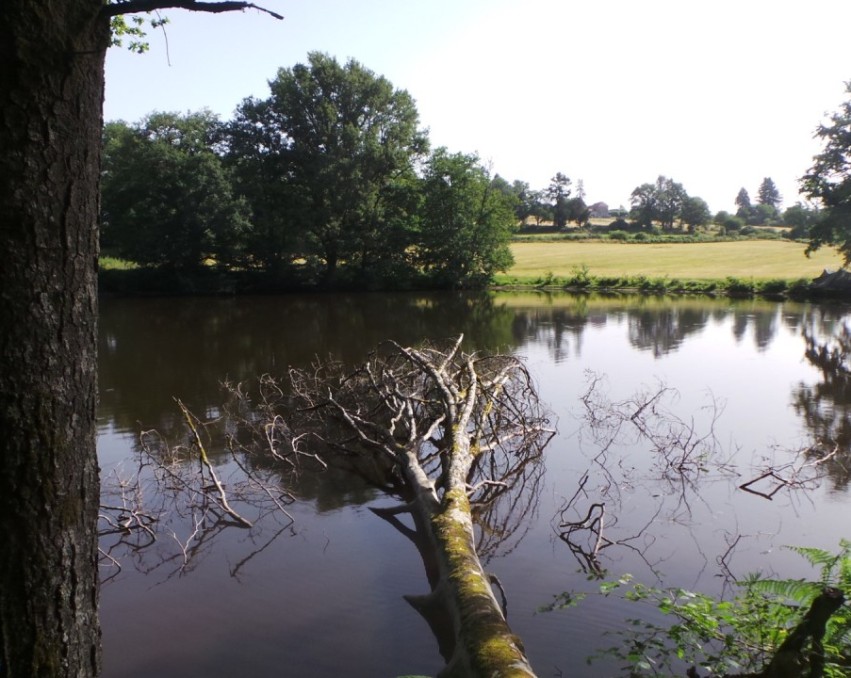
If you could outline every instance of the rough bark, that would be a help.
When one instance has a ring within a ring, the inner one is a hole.
[[[103,87],[103,59],[109,36],[108,19],[100,16],[101,0],[3,0],[0,4],[0,216],[3,249],[0,278],[0,494],[0,676],[93,676],[99,669],[99,628],[97,620],[97,556],[96,527],[99,493],[95,440],[96,374],[96,279],[99,158]]]

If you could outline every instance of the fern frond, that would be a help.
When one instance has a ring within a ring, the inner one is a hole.
[[[821,592],[823,587],[821,583],[803,580],[786,580],[761,579],[747,582],[748,590],[787,599],[801,605],[809,604]]]
[[[806,558],[811,565],[816,566],[833,566],[841,555],[834,554],[826,550],[813,547],[791,546],[784,547]]]

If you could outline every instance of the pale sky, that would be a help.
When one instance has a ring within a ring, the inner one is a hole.
[[[305,61],[308,51],[324,51],[344,62],[351,57],[415,97],[422,127],[429,128],[433,147],[444,145],[452,151],[475,152],[503,177],[543,189],[557,171],[584,182],[586,201],[628,206],[632,189],[663,174],[683,184],[688,193],[706,199],[712,211],[731,210],[738,190],[744,186],[754,199],[761,179],[772,176],[788,206],[799,200],[797,181],[821,147],[812,135],[818,123],[844,100],[844,82],[851,79],[851,1],[847,0],[373,0],[266,0],[267,7],[286,16],[283,22],[257,12],[210,15],[168,9],[167,43],[161,31],[150,33],[151,51],[141,57],[114,47],[107,57],[105,119],[135,122],[153,110],[185,112],[208,108],[228,120],[244,97],[268,97],[268,84],[279,68]]]

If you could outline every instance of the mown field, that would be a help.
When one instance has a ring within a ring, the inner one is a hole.
[[[783,240],[745,240],[735,242],[631,244],[594,241],[588,242],[516,242],[511,245],[516,264],[499,281],[531,282],[544,276],[568,277],[585,268],[589,275],[601,277],[630,276],[666,277],[679,279],[722,280],[730,277],[758,280],[815,278],[826,268],[834,270],[841,266],[843,260],[834,250],[823,248],[809,258],[804,257],[804,244]]]

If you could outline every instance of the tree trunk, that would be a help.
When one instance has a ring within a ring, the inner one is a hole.
[[[461,351],[462,336],[448,349],[403,347],[390,340],[378,348],[362,366],[349,373],[341,364],[331,362],[306,371],[290,370],[290,382],[294,396],[286,419],[300,440],[307,439],[338,452],[349,463],[361,462],[379,478],[379,486],[395,488],[404,505],[376,511],[415,543],[423,559],[431,590],[426,596],[406,597],[431,625],[447,665],[440,676],[534,677],[520,641],[511,631],[477,553],[470,498],[481,507],[490,506],[514,485],[522,488],[525,467],[536,464],[552,435],[529,373],[519,360],[511,356],[467,354]],[[399,514],[411,514],[415,526],[413,530],[398,521]]]
[[[0,268],[0,544],[0,676],[94,676],[100,663],[97,611],[97,519],[99,492],[95,439],[96,377],[96,283],[99,156],[102,113],[104,55],[109,39],[109,21],[100,12],[103,0],[1,0],[0,13],[0,221],[4,246]]]

